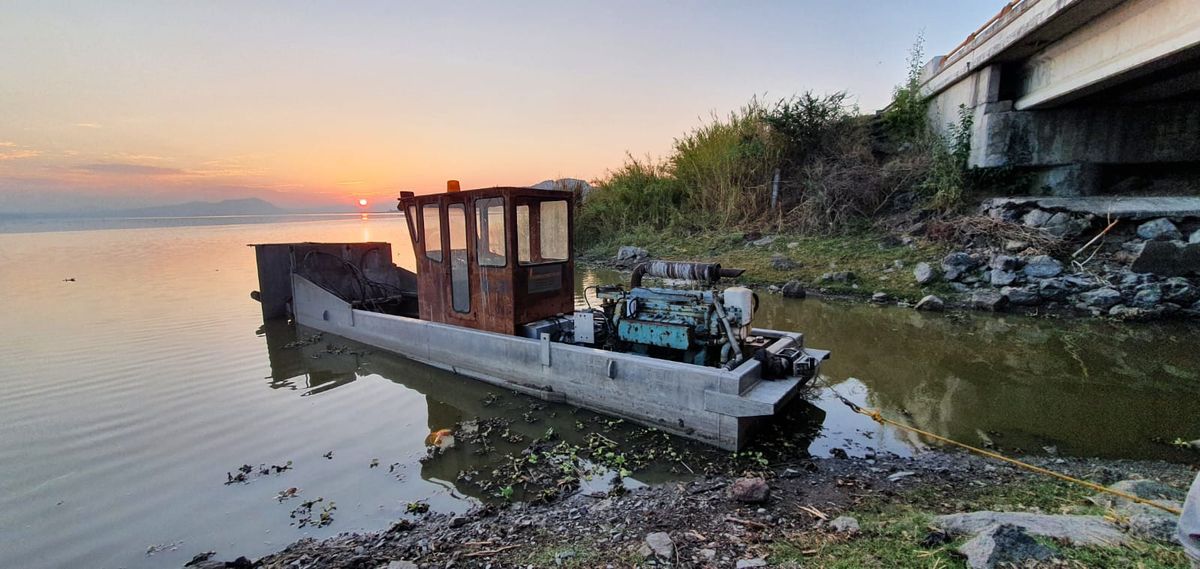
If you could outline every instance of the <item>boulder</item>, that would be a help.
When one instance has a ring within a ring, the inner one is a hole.
[[[1038,293],[1041,298],[1048,300],[1062,300],[1069,294],[1069,290],[1063,279],[1046,279],[1038,282]]]
[[[1033,209],[1024,215],[1021,219],[1023,224],[1029,227],[1039,228],[1046,224],[1053,216],[1051,213],[1038,209]]]
[[[979,265],[978,259],[964,252],[953,252],[946,256],[942,262],[942,267],[946,280],[952,281],[957,280],[961,276]]]
[[[1007,512],[979,511],[938,516],[934,518],[934,525],[953,535],[968,535],[977,533],[991,526],[1009,524],[1019,527],[1031,535],[1047,537],[1059,540],[1071,545],[1086,546],[1103,546],[1110,547],[1123,545],[1129,542],[1129,537],[1114,523],[1101,516],[1075,515],[1056,515],[1022,512]]]
[[[669,534],[665,532],[656,532],[645,535],[644,544],[652,554],[652,555],[662,559],[669,560],[673,559],[675,551],[675,546]]]
[[[929,264],[930,263],[922,262],[917,264],[913,271],[914,277],[917,283],[921,285],[927,284],[933,281],[936,277],[934,270]]]
[[[806,298],[806,291],[803,284],[797,280],[790,280],[780,289],[783,296],[787,298]]]
[[[1161,241],[1148,241],[1131,265],[1130,270],[1137,273],[1151,273],[1162,276],[1181,276],[1200,271],[1200,243],[1194,244],[1185,244],[1181,242]]]
[[[775,270],[782,271],[786,271],[791,270],[797,267],[797,263],[793,261],[785,256],[778,254],[771,256],[770,263],[771,267]]]
[[[1007,303],[1007,298],[998,292],[990,290],[982,290],[972,293],[970,300],[970,305],[974,308],[979,310],[996,311],[1002,310]]]
[[[1163,299],[1163,294],[1162,287],[1156,283],[1146,283],[1148,284],[1139,285],[1135,290],[1134,298],[1130,304],[1134,307],[1146,309],[1153,308],[1161,303]]]
[[[944,310],[945,304],[942,299],[935,295],[927,295],[918,301],[914,308],[920,311],[930,311],[939,312]]]
[[[736,480],[729,488],[729,497],[737,501],[745,503],[758,503],[765,502],[768,498],[770,494],[770,488],[765,480],[760,477],[744,477]]]
[[[1015,282],[1017,276],[1014,272],[1001,269],[995,268],[990,271],[990,285],[997,287],[1002,287],[1007,286]]]
[[[1080,300],[1089,307],[1102,309],[1106,311],[1122,301],[1122,296],[1120,292],[1112,288],[1107,287],[1089,291],[1080,295]]]
[[[993,269],[997,269],[1007,271],[1013,271],[1017,269],[1019,265],[1019,261],[1017,257],[1006,255],[996,255],[990,261],[989,266]]]
[[[1138,237],[1148,240],[1174,240],[1182,238],[1182,234],[1175,225],[1168,218],[1159,218],[1145,222],[1136,229]]]
[[[1044,562],[1054,557],[1054,551],[1039,543],[1021,528],[1011,524],[1001,524],[988,527],[958,548],[958,552],[966,557],[967,566],[973,569],[993,569],[997,567],[1024,567],[1033,562]]]
[[[647,259],[649,255],[646,249],[640,247],[630,246],[620,246],[616,255],[616,261],[619,263],[632,263]]]
[[[1047,255],[1038,255],[1028,259],[1024,267],[1023,272],[1028,276],[1034,278],[1050,278],[1055,277],[1062,273],[1063,266],[1061,262]]]
[[[1180,277],[1171,277],[1164,280],[1161,284],[1161,288],[1164,300],[1182,305],[1188,305],[1200,299],[1200,290],[1195,287],[1186,278]]]
[[[1042,303],[1042,299],[1038,292],[1027,287],[1005,287],[1000,290],[1000,294],[1007,298],[1009,304],[1020,306],[1035,306]]]
[[[830,529],[838,533],[843,533],[851,535],[858,534],[860,531],[860,527],[858,521],[854,517],[848,516],[841,516],[831,521],[829,525]]]

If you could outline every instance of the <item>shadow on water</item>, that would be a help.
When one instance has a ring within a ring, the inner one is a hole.
[[[518,482],[515,498],[535,498],[523,491],[530,473],[513,471],[513,460],[528,456],[530,449],[552,454],[566,452],[594,453],[597,440],[613,444],[603,450],[627,456],[632,473],[623,480],[625,488],[690,478],[730,461],[730,453],[628,422],[567,405],[551,403],[457,375],[339,337],[277,321],[265,323],[257,333],[266,337],[271,373],[266,382],[271,389],[300,391],[302,397],[319,395],[369,375],[377,375],[423,395],[428,414],[427,427],[430,433],[449,428],[457,438],[454,447],[432,452],[421,462],[420,473],[422,479],[453,487],[458,493],[485,501],[498,498],[503,487]],[[819,432],[824,412],[805,401],[796,401],[764,430],[788,433],[772,437],[778,451],[803,458],[808,445]],[[577,480],[584,492],[607,491],[618,468],[583,461],[595,470]],[[466,431],[487,433],[487,437],[463,437]]]

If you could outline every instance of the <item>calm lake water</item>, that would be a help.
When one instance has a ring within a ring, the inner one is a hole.
[[[413,267],[401,216],[373,215],[363,218],[126,228],[0,233],[0,567],[178,567],[196,553],[214,549],[224,556],[261,555],[304,537],[383,528],[405,514],[406,503],[424,499],[437,511],[466,511],[478,497],[455,482],[456,474],[486,459],[460,452],[422,463],[428,433],[480,415],[514,418],[512,429],[533,436],[553,425],[566,432],[583,415],[551,405],[539,411],[545,420],[526,423],[531,400],[382,353],[328,353],[348,343],[329,337],[301,348],[292,343],[308,336],[285,325],[264,326],[249,292],[257,287],[251,242],[391,240],[400,266]],[[1200,438],[1200,330],[1182,323],[1135,325],[1010,317],[929,315],[908,310],[814,300],[790,301],[764,294],[756,325],[805,331],[810,344],[835,351],[824,372],[838,390],[895,418],[975,444],[984,433],[1002,448],[1063,455],[1194,460],[1196,456],[1151,439]],[[822,456],[836,446],[859,455],[871,449],[910,454],[922,443],[851,413],[825,392],[788,414],[795,430],[818,431],[808,450]],[[277,493],[293,486],[305,497],[336,501],[333,524],[323,528],[297,527],[290,514],[299,500],[277,501]],[[249,484],[223,484],[241,464],[284,465],[293,464],[284,474],[253,475]],[[580,271],[580,284],[624,280],[617,273]],[[665,472],[635,474],[650,484],[675,476]]]

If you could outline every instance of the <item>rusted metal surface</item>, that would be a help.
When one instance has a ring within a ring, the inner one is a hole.
[[[405,212],[416,258],[421,319],[507,334],[515,334],[519,325],[556,315],[572,312],[574,304],[573,222],[574,196],[568,192],[511,187],[497,187],[418,196],[402,195],[399,208]],[[496,199],[502,200],[504,257],[502,266],[487,246],[490,257],[481,263],[479,241],[481,230],[480,208],[494,205]],[[562,260],[544,258],[541,230],[542,203],[565,201],[566,229],[563,243],[546,245],[563,252]],[[455,270],[466,271],[465,286],[460,275],[457,292],[469,295],[469,305],[465,306],[462,298],[455,304]],[[451,215],[462,215],[461,228],[451,223]],[[436,221],[441,231],[428,231],[426,225]],[[465,239],[456,240],[450,232],[465,232]],[[434,236],[440,241],[431,247],[425,240]],[[523,234],[517,223],[530,228]],[[431,250],[439,250],[441,255],[430,254]]]

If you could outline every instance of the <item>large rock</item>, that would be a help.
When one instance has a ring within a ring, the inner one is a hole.
[[[1186,278],[1180,277],[1170,277],[1161,283],[1162,296],[1165,301],[1181,305],[1189,305],[1197,300],[1200,300],[1200,290],[1195,287]]]
[[[1029,287],[1004,287],[999,292],[1008,299],[1009,304],[1020,306],[1035,306],[1041,304],[1042,300],[1036,289],[1031,290]]]
[[[1085,546],[1105,546],[1109,547],[1123,545],[1129,542],[1129,538],[1118,526],[1101,516],[1071,515],[1055,515],[1020,512],[1004,512],[981,511],[977,512],[953,514],[934,517],[934,525],[951,534],[958,535],[969,535],[977,533],[991,526],[1006,524],[1017,526],[1032,535],[1053,538],[1072,545]]]
[[[1029,227],[1039,228],[1046,224],[1053,216],[1051,213],[1038,209],[1034,209],[1026,213],[1022,218],[1022,223]]]
[[[1065,282],[1061,279],[1056,279],[1052,278],[1043,280],[1038,283],[1038,293],[1041,298],[1048,300],[1063,300],[1070,292]]]
[[[997,287],[1002,287],[1007,286],[1016,281],[1017,276],[1014,272],[997,268],[995,268],[990,271],[989,279],[992,286]]]
[[[729,497],[737,501],[747,503],[758,503],[765,502],[768,498],[770,494],[770,488],[766,481],[760,477],[744,477],[736,480],[729,488]]]
[[[1055,277],[1062,273],[1063,267],[1061,262],[1047,255],[1037,255],[1026,260],[1026,263],[1023,270],[1026,275],[1033,278],[1050,278]]]
[[[1191,233],[1188,239],[1188,244],[1200,244],[1200,228]]]
[[[640,247],[630,246],[620,246],[616,255],[616,261],[619,263],[632,263],[647,259],[648,257],[648,253],[646,249]]]
[[[958,548],[958,552],[967,558],[967,566],[973,569],[993,569],[997,567],[1024,567],[1031,562],[1044,562],[1054,557],[1054,552],[1038,542],[1021,528],[1010,524],[1003,524],[988,527]]]
[[[669,534],[664,532],[656,532],[646,535],[644,542],[645,545],[653,555],[659,558],[667,560],[673,559],[675,552],[675,546]]]
[[[1063,238],[1070,239],[1075,238],[1085,231],[1090,227],[1091,222],[1085,219],[1077,218],[1065,212],[1060,212],[1055,214],[1044,224],[1043,229],[1052,235]]]
[[[781,291],[784,297],[789,298],[806,298],[806,291],[803,284],[798,280],[792,280],[785,283],[781,289]]]
[[[1106,311],[1113,306],[1119,304],[1122,300],[1122,296],[1120,292],[1112,288],[1105,287],[1086,292],[1080,295],[1080,300],[1085,304],[1090,307],[1098,308]]]
[[[1137,233],[1138,237],[1148,240],[1168,240],[1181,239],[1182,235],[1176,226],[1168,218],[1158,218],[1141,224],[1137,229]]]
[[[1098,493],[1088,499],[1095,504],[1116,510],[1125,520],[1130,534],[1147,540],[1165,542],[1175,542],[1178,525],[1176,516],[1163,510],[1109,493]],[[1186,496],[1184,491],[1153,480],[1139,479],[1118,481],[1107,488],[1152,501],[1163,506],[1181,509]]]
[[[933,281],[936,277],[934,270],[927,262],[921,262],[916,265],[913,272],[916,282],[921,285],[927,284]]]
[[[1153,308],[1161,303],[1163,299],[1163,292],[1161,286],[1156,283],[1149,283],[1137,286],[1131,305],[1137,308],[1149,309]]]
[[[1019,262],[1018,258],[1010,255],[996,255],[990,261],[989,266],[993,269],[997,269],[1007,271],[1015,271],[1019,266]]]
[[[1182,276],[1192,273],[1200,272],[1200,243],[1194,244],[1185,244],[1181,242],[1159,241],[1148,241],[1131,265],[1130,270],[1136,273],[1151,273],[1162,276]]]
[[[958,280],[962,275],[975,268],[979,265],[978,259],[964,252],[953,252],[946,256],[942,262],[942,268],[944,272],[945,279],[951,281]]]
[[[970,303],[972,307],[979,310],[996,311],[1000,311],[1006,306],[1008,299],[999,292],[990,290],[975,291],[970,298]]]
[[[945,304],[942,299],[935,295],[927,295],[918,301],[914,308],[920,311],[928,311],[939,312],[944,310]]]

